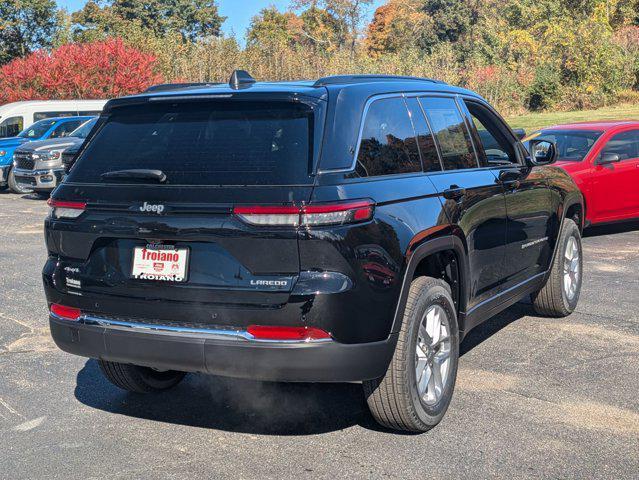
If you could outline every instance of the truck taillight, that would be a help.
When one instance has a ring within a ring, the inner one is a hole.
[[[51,213],[52,217],[57,218],[75,218],[81,215],[84,211],[86,207],[86,203],[80,202],[61,201],[50,198],[47,203],[51,209]]]
[[[233,209],[233,213],[245,222],[253,225],[268,226],[289,226],[296,227],[301,225],[312,227],[316,226],[339,225],[363,222],[372,219],[375,204],[370,200],[357,200],[345,202],[297,206],[238,206]]]

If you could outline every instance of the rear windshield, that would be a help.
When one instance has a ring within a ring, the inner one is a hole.
[[[122,107],[115,110],[84,151],[70,175],[68,181],[84,183],[102,183],[101,174],[111,171],[131,169],[160,169],[167,177],[166,184],[181,185],[263,185],[306,184],[311,182],[313,115],[312,109],[304,104],[284,102],[239,102],[206,102]]]

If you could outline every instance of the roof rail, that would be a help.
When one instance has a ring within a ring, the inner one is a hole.
[[[411,76],[381,75],[373,74],[366,74],[362,75],[338,75],[319,78],[314,84],[314,86],[322,86],[340,84],[346,84],[376,82],[382,82],[391,80],[414,81],[418,81],[434,83],[445,84],[445,82],[438,80],[427,78],[423,78]]]
[[[209,82],[192,82],[188,83],[170,83],[153,85],[147,88],[144,93],[176,90],[178,89],[196,87],[203,87],[221,85],[221,83]]]

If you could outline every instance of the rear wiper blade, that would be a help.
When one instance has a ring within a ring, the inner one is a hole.
[[[103,180],[117,179],[140,180],[151,180],[160,183],[164,183],[167,177],[161,170],[147,169],[127,169],[123,170],[110,171],[100,175]]]

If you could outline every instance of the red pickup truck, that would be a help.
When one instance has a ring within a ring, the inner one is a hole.
[[[540,130],[527,137],[524,141],[540,137],[554,141],[558,149],[558,165],[570,174],[583,193],[586,213],[586,224],[590,225],[635,219],[639,219],[639,121],[600,121],[557,125]]]

